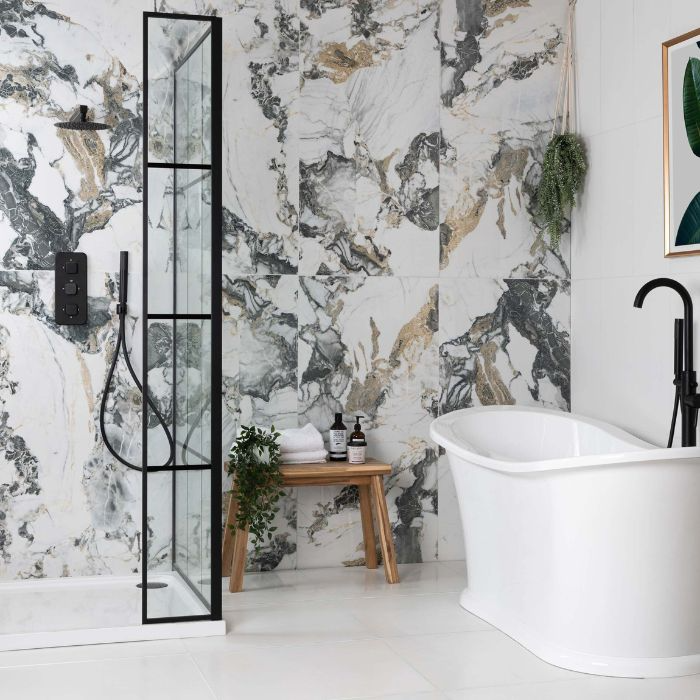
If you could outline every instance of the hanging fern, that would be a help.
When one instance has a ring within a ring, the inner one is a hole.
[[[576,197],[584,181],[587,170],[587,163],[584,145],[577,135],[568,133],[553,136],[545,152],[542,169],[542,175],[537,194],[538,213],[542,218],[549,234],[552,247],[558,248],[562,232],[572,208],[575,204]]]

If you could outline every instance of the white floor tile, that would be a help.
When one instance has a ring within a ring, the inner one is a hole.
[[[640,680],[581,676],[580,680],[565,681],[461,690],[445,693],[450,700],[697,700],[700,696],[700,675],[680,678]]]
[[[455,592],[446,594],[353,600],[347,602],[345,608],[367,628],[379,637],[388,637],[483,630],[493,629],[490,625],[463,609],[459,605],[459,593]]]
[[[377,635],[359,620],[345,606],[339,607],[336,603],[321,602],[317,603],[302,603],[280,607],[268,606],[224,613],[227,624],[227,635],[223,637],[207,637],[184,640],[185,647],[192,652],[213,651],[229,651],[254,647],[287,646],[303,646],[371,638]]]
[[[447,696],[440,691],[434,690],[436,691],[413,693],[406,693],[377,696],[370,697],[365,700],[446,700]]]
[[[183,639],[112,644],[103,644],[67,647],[0,652],[0,669],[4,668],[74,662],[132,658],[139,658],[182,654],[187,652]]]
[[[434,635],[399,637],[387,640],[390,646],[403,658],[439,688],[443,690],[566,679],[576,677],[574,673],[546,664],[498,630]]]
[[[390,649],[383,641],[360,641],[309,647],[281,647],[268,649],[263,653],[258,649],[227,653],[196,653],[194,658],[219,700],[253,698],[257,700],[332,700],[344,698],[368,698],[386,695],[434,691],[435,687]]]
[[[48,698],[55,700],[146,700],[208,700],[215,698],[192,659],[187,655],[174,656],[58,664],[33,667],[9,668],[0,670],[1,697],[10,699],[21,698],[33,699]]]
[[[445,592],[461,591],[465,585],[465,574],[452,566],[435,563],[399,565],[400,584],[391,585],[386,583],[383,569],[369,570],[363,567],[332,568],[307,570],[290,570],[271,573],[249,574],[244,577],[244,590],[240,593],[224,594],[223,607],[225,611],[248,609],[265,605],[280,605],[307,601],[334,600],[386,596],[418,595]]]

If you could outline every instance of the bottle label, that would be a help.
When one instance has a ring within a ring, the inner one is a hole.
[[[365,456],[366,446],[356,446],[348,445],[347,450],[348,458],[348,462],[355,464],[365,464]]]
[[[339,453],[346,454],[347,430],[335,430],[331,429],[329,437],[329,451],[332,453]]]

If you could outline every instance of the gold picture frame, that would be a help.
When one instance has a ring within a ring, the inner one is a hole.
[[[662,45],[663,104],[663,167],[664,189],[664,256],[668,258],[700,254],[700,243],[678,243],[679,231],[691,209],[695,210],[700,198],[700,156],[691,149],[684,124],[682,131],[679,124],[684,123],[683,108],[683,83],[686,70],[692,58],[700,59],[700,28],[666,41]],[[677,215],[682,210],[683,216]],[[678,174],[683,170],[682,177]]]

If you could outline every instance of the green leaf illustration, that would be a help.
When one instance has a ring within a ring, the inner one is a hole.
[[[683,108],[686,131],[690,147],[695,155],[700,157],[700,59],[692,57],[688,61],[685,71],[683,87]]]
[[[675,244],[678,246],[700,244],[700,191],[693,199],[686,210],[683,216],[677,232]]]

